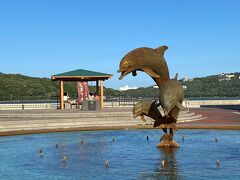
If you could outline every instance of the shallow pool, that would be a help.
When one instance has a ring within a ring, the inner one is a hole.
[[[121,130],[117,131],[88,131],[76,132],[54,133],[27,135],[0,137],[0,179],[145,179],[236,179],[240,179],[240,131],[202,130],[179,130],[175,136],[175,140],[182,146],[178,149],[166,150],[156,148],[156,144],[159,143],[159,139],[162,134],[161,130]],[[43,151],[43,155],[41,158],[39,151],[42,146]],[[166,160],[166,166],[162,167],[161,161]],[[66,154],[67,160],[63,163],[63,158]],[[220,166],[217,166],[216,160],[220,160]],[[106,159],[109,163],[107,168],[105,164]],[[147,136],[150,138],[147,142]],[[181,139],[184,135],[184,141]],[[217,137],[217,142],[214,141]]]

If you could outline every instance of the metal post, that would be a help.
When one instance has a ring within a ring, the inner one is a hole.
[[[24,110],[23,97],[22,98],[22,110]]]

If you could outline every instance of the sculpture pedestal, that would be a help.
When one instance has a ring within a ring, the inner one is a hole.
[[[170,135],[166,134],[165,133],[161,139],[161,142],[158,144],[157,145],[158,148],[172,148],[170,147],[178,148],[180,147],[179,144],[178,144],[174,141]]]

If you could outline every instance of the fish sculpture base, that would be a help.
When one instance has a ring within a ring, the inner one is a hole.
[[[179,144],[176,143],[169,134],[164,134],[162,138],[161,137],[161,141],[158,145],[157,143],[157,148],[178,148],[180,147]]]

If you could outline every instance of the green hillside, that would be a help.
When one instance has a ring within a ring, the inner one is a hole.
[[[240,97],[240,78],[239,80],[240,73],[232,73],[230,74],[220,76],[216,75],[199,78],[188,79],[183,80],[185,79],[179,80],[186,89],[185,91],[185,97],[188,98],[210,97]],[[158,88],[149,87],[147,88],[139,88],[135,90],[129,90],[124,92],[124,96],[138,97],[151,96],[158,97]],[[225,77],[229,75],[231,75],[235,77],[227,78],[229,77]]]
[[[32,99],[47,98],[54,98],[59,95],[59,86],[58,82],[54,82],[47,78],[42,78],[30,77],[19,74],[6,74],[0,73],[0,100]],[[181,80],[182,85],[188,87],[185,91],[185,97],[240,97],[240,78],[239,80],[240,73],[230,73],[235,76],[225,80],[224,77],[226,76],[220,77],[216,75],[200,78],[196,78],[185,81]],[[140,97],[151,96],[158,97],[158,88],[149,87],[147,88],[139,88],[135,90],[129,90],[122,92],[109,88],[104,88],[105,96],[118,97],[119,95],[127,97]],[[64,82],[64,90],[68,93],[71,98],[75,98],[77,93],[77,89],[76,82]],[[90,87],[90,92],[95,92],[95,87]]]
[[[42,78],[30,77],[19,74],[6,74],[0,73],[0,100],[8,100],[31,99],[56,98],[56,96],[59,96],[59,82],[55,82],[48,78]],[[77,93],[77,83],[75,82],[64,82],[64,91],[68,93],[70,97],[74,99],[76,97]],[[119,91],[114,90],[110,88],[105,88],[104,91],[109,94],[113,96],[115,96],[119,95]],[[89,87],[90,91],[91,92],[95,92],[95,87]]]
[[[3,100],[16,99],[20,99],[23,97],[30,96],[34,98],[34,97],[39,96],[46,97],[50,97],[56,95],[57,89],[56,83],[51,82],[48,78],[40,78],[30,77],[19,74],[2,74],[1,72],[0,77],[0,99]]]
[[[195,78],[191,81],[187,81],[181,83],[186,86],[187,86],[187,90],[185,92],[185,97],[240,97],[240,78],[239,80],[240,73],[230,73],[235,76],[231,78],[226,78],[225,76],[219,77],[218,75],[210,76],[202,78]]]

